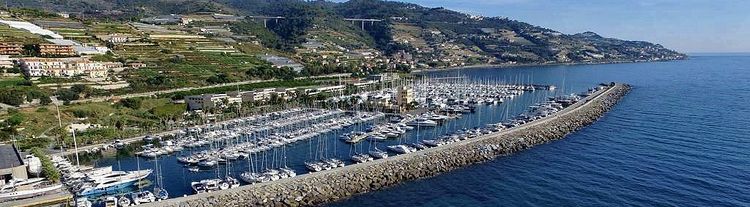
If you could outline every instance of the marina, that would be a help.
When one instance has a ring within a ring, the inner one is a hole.
[[[366,163],[348,166],[328,172],[307,174],[288,180],[283,180],[273,184],[263,184],[256,186],[246,186],[236,190],[222,191],[203,196],[201,195],[185,197],[158,203],[161,206],[198,205],[209,203],[216,203],[220,205],[293,205],[311,206],[323,204],[338,200],[349,195],[378,190],[404,181],[426,177],[442,173],[435,169],[456,169],[468,164],[484,162],[496,156],[522,149],[513,150],[505,147],[510,147],[521,142],[532,145],[545,143],[552,139],[558,139],[573,130],[592,122],[597,118],[629,90],[628,85],[617,85],[608,89],[596,91],[585,101],[574,103],[572,108],[565,108],[556,113],[501,132],[482,135],[465,141],[448,144],[442,147],[425,149],[408,155],[402,155]],[[301,192],[313,192],[319,192],[296,197]],[[550,131],[551,128],[561,129],[557,132]],[[541,132],[538,134],[529,132]]]
[[[189,128],[166,134],[147,136],[136,142],[115,141],[106,150],[79,156],[85,157],[85,164],[80,167],[72,162],[80,157],[55,157],[54,161],[63,172],[66,186],[84,203],[83,198],[97,206],[150,203],[159,200],[237,188],[241,185],[257,184],[287,179],[309,173],[315,173],[419,151],[469,139],[514,127],[549,115],[576,101],[584,94],[558,94],[553,86],[503,83],[499,81],[456,79],[422,79],[377,91],[368,91],[350,95],[360,97],[360,103],[381,103],[385,98],[397,102],[407,96],[414,112],[395,113],[384,108],[337,107],[330,104],[326,107],[313,107],[293,108]],[[105,151],[115,151],[116,156],[104,155]],[[176,175],[164,177],[161,173]],[[341,101],[348,97],[336,97]],[[602,88],[592,88],[590,92]]]

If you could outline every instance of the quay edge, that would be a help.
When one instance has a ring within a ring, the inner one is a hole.
[[[321,172],[312,173],[268,183],[243,186],[238,188],[171,199],[145,205],[148,206],[189,207],[214,206],[315,206],[340,200],[359,194],[374,191],[403,182],[433,176],[469,165],[488,161],[500,156],[508,155],[544,143],[563,138],[568,134],[591,124],[602,116],[630,91],[631,87],[626,84],[617,83],[551,116],[508,130],[464,141],[398,156]]]

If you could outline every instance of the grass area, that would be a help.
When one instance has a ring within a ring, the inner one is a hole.
[[[113,33],[122,34],[130,34],[135,35],[139,33],[136,31],[131,27],[125,23],[95,23],[87,26],[89,26],[89,32],[95,34],[115,34]]]
[[[238,89],[244,91],[262,88],[279,87],[306,87],[323,84],[334,79],[328,78],[312,80],[297,80],[266,82],[206,89],[199,89],[188,91],[165,94],[161,94],[156,98],[136,98],[138,101],[127,101],[135,105],[126,105],[122,103],[99,102],[91,103],[84,103],[59,106],[61,121],[65,127],[71,123],[96,124],[102,127],[77,133],[77,138],[80,144],[92,144],[109,142],[114,139],[145,134],[152,130],[159,131],[167,130],[167,126],[170,120],[177,122],[185,119],[183,115],[186,111],[186,104],[174,104],[171,98],[180,98],[185,96],[209,93],[224,93]],[[57,111],[53,105],[34,108],[25,108],[13,113],[0,115],[0,120],[5,121],[11,119],[21,119],[16,127],[19,146],[24,149],[35,147],[46,147],[57,144],[53,139],[59,137],[61,132],[57,118]],[[73,143],[68,131],[63,133],[66,143]],[[11,137],[3,137],[2,141],[8,141]]]
[[[25,80],[23,77],[6,77],[8,78],[4,78],[0,79],[0,88],[10,87],[17,86],[17,85]]]
[[[202,86],[212,84],[206,81],[211,77],[221,73],[226,75],[230,82],[242,81],[252,79],[244,73],[250,68],[263,64],[265,62],[254,56],[241,54],[201,53],[203,52],[183,54],[177,56],[173,55],[169,55],[170,59],[165,59],[154,63],[156,67],[143,68],[136,70],[128,70],[123,73],[123,77],[130,82],[133,91],[140,92],[152,90],[187,87]]]
[[[157,99],[143,99],[138,107],[130,108],[117,103],[102,102],[66,105],[59,106],[61,121],[65,127],[71,123],[97,124],[102,127],[77,133],[78,143],[89,144],[107,142],[115,138],[131,136],[144,133],[144,129],[150,128],[154,129],[158,128],[157,124],[163,119],[178,119],[186,109],[185,104],[173,104],[170,99],[164,98]],[[60,131],[55,105],[35,108],[24,108],[13,114],[0,115],[0,120],[6,120],[14,116],[21,116],[23,121],[18,126],[18,137],[22,137],[18,142],[20,147],[26,149],[33,147],[44,147],[53,142],[50,138],[34,138],[44,135],[48,137],[59,137]],[[65,131],[66,143],[72,143],[71,134]]]

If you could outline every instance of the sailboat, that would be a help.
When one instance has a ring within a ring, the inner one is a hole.
[[[161,171],[161,166],[158,165],[158,159],[159,158],[155,159],[155,169],[157,174],[156,179],[156,184],[157,184],[153,191],[157,200],[164,200],[168,199],[169,195],[167,190],[163,188],[163,179]]]

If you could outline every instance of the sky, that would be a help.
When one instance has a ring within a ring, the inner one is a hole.
[[[603,36],[631,40],[642,40],[660,44],[668,48],[687,53],[736,52],[750,52],[750,0],[397,0],[429,7],[440,7],[476,15],[506,17],[570,34],[591,31],[595,32]]]

